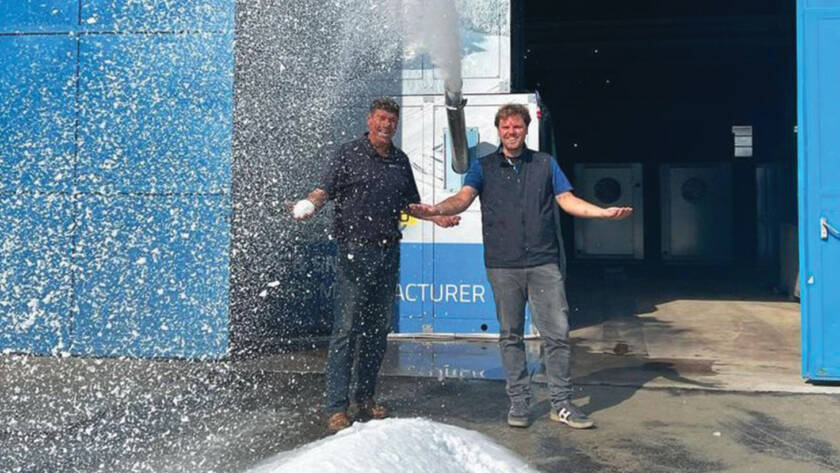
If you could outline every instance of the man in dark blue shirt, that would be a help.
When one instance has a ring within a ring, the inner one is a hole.
[[[476,197],[480,197],[485,264],[494,295],[500,327],[500,349],[507,380],[507,391],[511,404],[508,416],[508,424],[517,428],[530,426],[530,379],[527,372],[524,344],[524,311],[526,303],[530,306],[534,321],[545,344],[545,363],[551,401],[551,419],[578,428],[588,428],[594,425],[593,421],[571,402],[570,361],[568,310],[564,286],[565,264],[558,207],[576,217],[589,218],[622,219],[630,215],[633,209],[624,207],[600,208],[573,195],[571,185],[552,156],[527,149],[524,143],[531,117],[526,106],[509,103],[498,110],[495,121],[501,144],[497,151],[471,163],[462,190],[437,205],[415,204],[410,205],[414,215],[432,216],[460,214],[470,206]]]
[[[325,373],[326,380],[327,428],[334,432],[349,426],[349,389],[355,357],[357,361],[355,403],[360,417],[383,418],[388,416],[388,409],[374,401],[376,379],[385,351],[391,318],[395,305],[396,284],[398,280],[400,232],[398,226],[400,212],[409,211],[408,205],[420,200],[408,156],[391,142],[398,125],[399,106],[392,98],[382,98],[372,101],[367,119],[368,130],[364,136],[341,145],[328,164],[317,188],[294,206],[293,215],[298,220],[307,220],[330,199],[335,201],[333,234],[338,244],[338,256],[334,321]],[[444,227],[458,225],[459,217],[429,216],[424,218]]]

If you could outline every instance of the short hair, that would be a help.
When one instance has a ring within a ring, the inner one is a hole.
[[[371,115],[377,110],[382,110],[393,114],[399,116],[400,106],[393,98],[389,97],[380,97],[373,100],[370,105],[369,112]]]
[[[495,117],[494,125],[498,128],[500,121],[514,115],[518,115],[522,117],[526,127],[531,123],[531,117],[528,109],[525,105],[519,104],[509,103],[500,107]]]

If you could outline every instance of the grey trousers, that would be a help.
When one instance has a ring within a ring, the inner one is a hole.
[[[558,265],[554,263],[528,268],[486,268],[493,291],[500,328],[499,344],[503,366],[507,377],[507,393],[512,402],[530,402],[530,378],[528,374],[524,340],[525,304],[529,305],[533,319],[545,345],[545,366],[552,407],[571,398],[568,304],[566,298],[563,276]]]

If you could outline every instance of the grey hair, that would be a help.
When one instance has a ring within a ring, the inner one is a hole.
[[[370,105],[369,112],[371,115],[377,110],[382,110],[393,114],[399,116],[400,107],[398,103],[393,98],[389,97],[380,97],[373,100]]]

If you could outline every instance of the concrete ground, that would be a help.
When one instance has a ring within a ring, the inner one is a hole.
[[[461,340],[392,340],[380,384],[380,399],[393,407],[396,417],[420,416],[476,430],[509,447],[544,472],[713,472],[840,471],[840,387],[810,385],[799,377],[799,332],[798,305],[777,296],[754,279],[707,277],[671,277],[604,267],[569,283],[573,325],[575,400],[598,422],[595,429],[577,432],[548,420],[547,391],[541,380],[538,341],[529,342],[535,383],[534,425],[527,429],[510,429],[504,422],[507,406],[495,343]],[[0,356],[0,472],[240,472],[270,456],[325,436],[322,399],[324,349],[318,347],[224,362],[202,362]]]
[[[837,387],[809,384],[800,375],[801,356],[799,304],[773,292],[754,270],[730,270],[723,275],[715,268],[659,268],[594,266],[578,267],[568,286],[573,348],[573,373],[578,384],[657,387],[755,392],[836,393]],[[426,334],[393,335],[383,370],[384,374],[429,377],[503,379],[496,341],[466,336],[433,336]],[[303,350],[293,356],[266,357],[252,363],[278,371],[323,372],[324,349]],[[535,381],[542,381],[538,364],[540,341],[528,342],[529,357],[534,361]]]
[[[0,363],[3,382],[0,392],[0,472],[242,472],[266,458],[325,436],[321,403],[323,377],[319,374],[296,374],[205,363],[67,359],[39,358],[4,357]],[[399,377],[383,377],[379,396],[401,417],[423,417],[479,431],[518,453],[543,472],[784,472],[827,472],[840,470],[840,394],[774,394],[596,385],[580,386],[575,392],[575,399],[598,421],[595,429],[578,432],[548,420],[545,388],[538,385],[533,411],[537,420],[529,429],[511,429],[504,422],[507,405],[502,381],[484,380]]]

